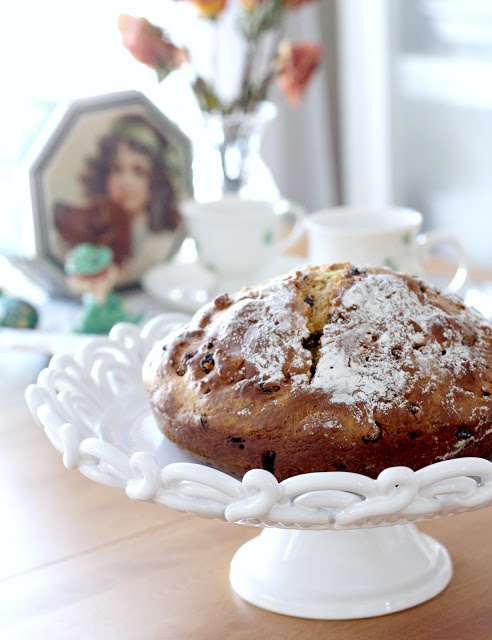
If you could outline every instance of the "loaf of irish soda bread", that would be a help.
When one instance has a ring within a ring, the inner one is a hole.
[[[144,366],[144,380],[158,424],[172,441],[219,469],[239,476],[251,468],[264,468],[281,480],[300,473],[345,470],[375,476],[388,466],[403,465],[415,470],[435,462],[459,456],[491,457],[492,451],[492,327],[477,313],[465,307],[458,298],[447,296],[416,278],[381,268],[358,268],[345,263],[329,266],[307,267],[231,295],[221,295],[198,312],[187,326],[180,328],[153,349]]]

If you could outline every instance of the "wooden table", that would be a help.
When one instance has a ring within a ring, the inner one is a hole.
[[[490,640],[492,636],[492,508],[418,525],[445,545],[454,561],[454,577],[449,587],[436,598],[417,607],[388,616],[352,621],[315,621],[276,615],[247,604],[232,592],[228,579],[229,562],[240,545],[259,532],[254,529],[191,517],[152,504],[133,501],[116,490],[96,484],[75,471],[66,470],[58,453],[35,425],[24,402],[24,388],[35,380],[47,361],[40,356],[18,352],[0,353],[0,432],[3,442],[0,451],[0,491],[2,511],[0,558],[0,638],[8,640],[41,638],[58,639],[219,640],[311,639],[350,640]]]

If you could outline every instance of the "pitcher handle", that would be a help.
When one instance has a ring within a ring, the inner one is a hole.
[[[300,204],[283,199],[275,205],[275,212],[280,216],[285,217],[289,216],[294,218],[294,224],[286,237],[279,241],[278,245],[278,249],[280,252],[284,252],[293,247],[303,236],[305,231],[304,226],[304,222],[306,215],[305,209]]]
[[[416,240],[419,251],[419,257],[421,263],[426,257],[430,256],[432,248],[439,245],[447,245],[452,247],[457,255],[457,266],[454,274],[446,288],[446,292],[456,293],[463,289],[466,283],[468,276],[468,267],[469,261],[466,251],[460,241],[453,234],[431,231],[419,235]]]

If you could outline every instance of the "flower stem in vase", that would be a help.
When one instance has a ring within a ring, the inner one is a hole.
[[[241,176],[241,169],[243,160],[246,155],[246,149],[247,141],[242,133],[242,127],[243,121],[240,113],[235,112],[229,116],[225,116],[222,120],[223,132],[223,140],[219,147],[223,173],[223,191],[226,193],[236,192],[240,190]]]
[[[267,98],[274,81],[290,105],[298,107],[305,94],[310,78],[318,66],[322,55],[322,48],[312,41],[296,42],[282,39],[285,19],[302,5],[316,0],[239,0],[239,14],[236,26],[243,44],[244,58],[238,71],[236,91],[232,97],[222,95],[220,57],[226,54],[220,38],[220,24],[225,24],[223,15],[228,0],[187,0],[196,8],[196,18],[208,26],[210,35],[212,74],[204,77],[195,62],[197,58],[184,43],[175,44],[166,29],[151,24],[147,19],[122,14],[117,21],[124,45],[136,60],[156,70],[159,82],[164,81],[171,72],[179,69],[186,73],[202,114],[206,134],[211,144],[196,145],[194,176],[194,188],[201,199],[216,199],[226,192],[233,192],[248,198],[274,201],[281,196],[269,169],[261,158],[260,147],[265,126],[276,116],[276,108]],[[200,152],[205,160],[200,161]]]
[[[220,31],[218,21],[215,19],[209,21],[212,33],[212,38],[214,46],[211,47],[211,59],[212,79],[212,83],[214,87],[214,93],[220,106],[220,111],[223,111],[223,98],[220,98],[220,88],[221,84],[220,77],[221,76],[220,69]]]
[[[229,114],[214,113],[205,115],[206,126],[212,143],[220,159],[222,176],[220,189],[222,193],[237,193],[244,197],[268,200],[276,200],[279,196],[278,188],[268,168],[263,161],[260,153],[262,140],[265,128],[276,116],[276,108],[272,103],[266,101],[256,104],[248,113],[238,109]]]
[[[249,107],[251,88],[251,76],[256,49],[257,45],[256,40],[250,39],[248,37],[246,48],[246,55],[239,101],[238,107],[247,113]]]

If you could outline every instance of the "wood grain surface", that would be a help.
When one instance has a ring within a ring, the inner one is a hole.
[[[0,491],[2,514],[0,557],[0,639],[64,639],[215,640],[316,639],[345,640],[492,640],[492,508],[420,524],[421,529],[437,538],[449,550],[455,567],[452,582],[441,595],[417,607],[388,616],[350,621],[313,621],[273,614],[245,603],[231,591],[228,578],[230,561],[240,545],[259,532],[254,529],[184,515],[153,504],[131,501],[124,493],[98,485],[75,471],[65,470],[60,457],[41,430],[34,424],[24,400],[24,391],[47,363],[43,358],[27,353],[3,352],[0,359]]]

